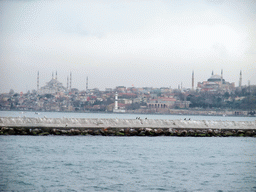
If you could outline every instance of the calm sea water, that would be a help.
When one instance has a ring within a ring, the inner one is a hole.
[[[60,118],[64,117],[71,118],[109,118],[130,119],[136,119],[136,117],[140,117],[142,119],[146,118],[151,119],[170,119],[174,120],[179,119],[190,118],[193,120],[211,120],[232,121],[255,121],[256,117],[228,116],[209,116],[177,115],[172,115],[150,114],[134,114],[112,113],[76,113],[54,112],[40,112],[37,114],[34,112],[9,111],[8,111],[0,111],[0,117],[39,117],[56,118]]]
[[[0,190],[3,191],[220,191],[256,191],[256,138],[241,138],[233,137],[223,138],[213,137],[209,138],[177,137],[115,137],[93,136],[18,136],[0,136]]]

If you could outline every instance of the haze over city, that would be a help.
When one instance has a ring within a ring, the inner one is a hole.
[[[249,79],[251,84],[256,84],[256,2],[252,0],[244,1],[229,0],[173,1],[136,0],[80,1],[32,1],[0,1],[0,89],[1,93],[8,92],[12,88],[15,92],[32,90],[37,88],[37,72],[40,71],[40,87],[45,85],[52,77],[52,73],[58,71],[58,79],[65,86],[68,74],[72,71],[72,87],[84,90],[86,86],[86,77],[89,77],[89,88],[98,88],[102,90],[122,85],[129,87],[168,87],[177,88],[182,81],[183,87],[191,88],[191,72],[195,70],[195,83],[206,80],[210,77],[213,69],[215,74],[220,74],[222,68],[224,78],[238,86],[240,69],[243,74],[243,85],[247,84]]]

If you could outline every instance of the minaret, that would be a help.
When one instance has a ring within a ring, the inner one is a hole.
[[[70,90],[71,92],[72,82],[72,73],[70,71]]]
[[[116,91],[115,98],[115,105],[114,110],[118,110],[118,93]]]
[[[86,91],[88,91],[88,77],[87,75],[86,82]]]
[[[194,71],[193,69],[192,76],[192,91],[194,91]]]
[[[39,90],[39,72],[38,70],[37,79],[37,93]]]
[[[69,89],[69,77],[67,75],[67,92]]]
[[[54,79],[54,72],[52,72],[52,79]]]
[[[212,70],[212,75],[214,75],[214,72]]]
[[[57,79],[57,70],[56,72],[56,81]]]
[[[240,75],[239,84],[239,88],[241,88],[242,84],[242,71],[240,69]]]

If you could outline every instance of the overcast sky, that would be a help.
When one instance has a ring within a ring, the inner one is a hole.
[[[89,88],[98,88],[102,90],[123,85],[129,87],[133,86],[138,87],[168,87],[177,88],[182,81],[183,87],[191,88],[191,72],[195,70],[195,82],[203,81],[210,77],[212,70],[218,75],[223,68],[225,80],[238,85],[240,69],[243,74],[243,85],[247,85],[249,79],[252,84],[256,84],[256,1],[252,0],[156,0],[101,0],[53,1],[21,0],[19,1],[0,1],[0,93],[7,92],[12,88],[16,92],[32,90],[37,88],[37,71],[40,71],[40,87],[45,85],[52,78],[52,72],[58,71],[58,80],[66,86],[68,76],[71,70],[73,76],[72,87],[84,91],[86,84],[86,75],[89,79]]]

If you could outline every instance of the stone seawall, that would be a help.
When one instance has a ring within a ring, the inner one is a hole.
[[[195,136],[199,137],[212,136],[252,136],[256,137],[256,121],[209,121],[203,120],[199,121],[189,120],[174,120],[156,119],[158,120],[150,119],[95,119],[73,118],[39,118],[17,117],[0,117],[0,134],[3,135],[92,135],[115,136]]]

